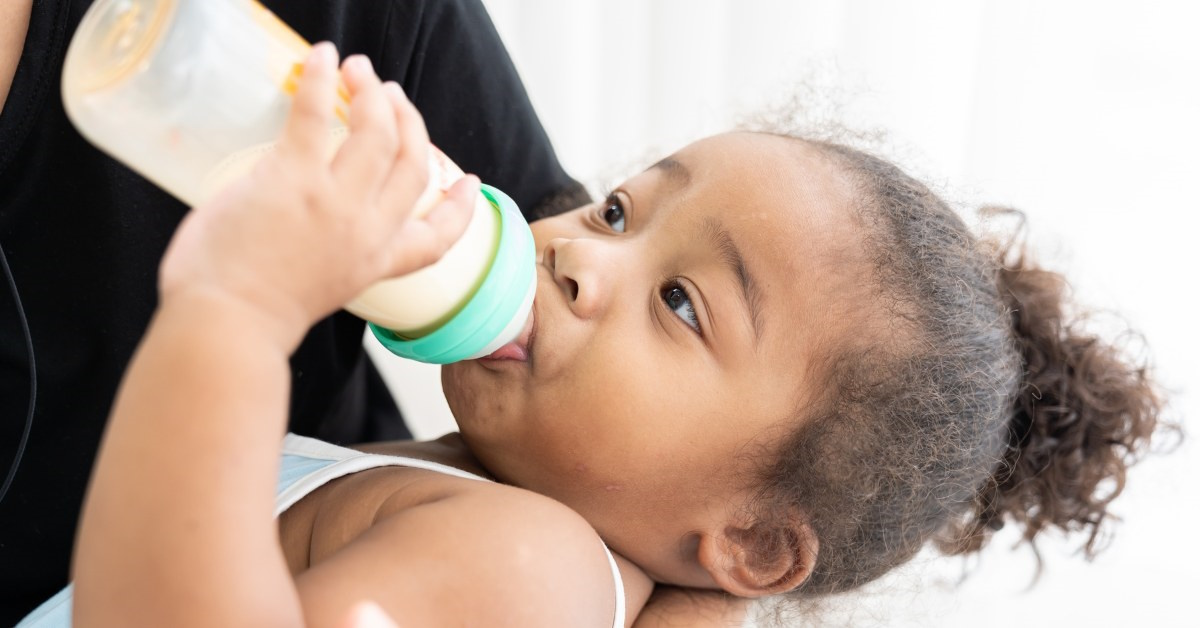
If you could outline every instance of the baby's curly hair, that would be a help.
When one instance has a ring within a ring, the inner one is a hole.
[[[1111,502],[1123,489],[1126,470],[1145,451],[1158,423],[1164,400],[1143,365],[1132,362],[1119,347],[1087,331],[1066,312],[1064,277],[1032,264],[1019,237],[1002,244],[978,239],[942,199],[890,162],[838,143],[803,138],[851,181],[855,219],[861,223],[873,277],[874,304],[865,331],[840,340],[816,371],[826,393],[801,411],[801,425],[761,473],[760,521],[771,522],[800,511],[820,542],[813,572],[793,593],[804,596],[842,592],[870,582],[914,556],[928,542],[950,555],[978,551],[1006,521],[1022,525],[1029,545],[1046,527],[1083,532],[1087,556],[1094,554]],[[777,530],[775,550],[796,544],[796,535],[768,523]]]

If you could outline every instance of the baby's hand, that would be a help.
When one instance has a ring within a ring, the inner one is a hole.
[[[408,217],[428,181],[428,137],[420,115],[395,83],[381,83],[365,56],[349,57],[342,66],[341,76],[350,93],[349,135],[330,162],[331,126],[338,95],[337,52],[330,43],[316,45],[305,64],[289,117],[276,149],[263,158],[251,172],[208,202],[193,209],[175,235],[162,263],[160,285],[164,301],[181,292],[199,290],[242,301],[267,318],[263,321],[297,341],[314,322],[336,310],[378,279],[406,274],[436,261],[465,229],[478,191],[478,179],[468,176],[453,186],[444,200],[422,218]]]

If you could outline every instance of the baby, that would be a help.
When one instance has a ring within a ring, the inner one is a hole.
[[[539,251],[533,325],[506,358],[455,363],[442,370],[446,395],[462,433],[433,442],[372,445],[366,455],[289,435],[280,479],[279,441],[286,420],[289,356],[307,328],[379,278],[409,272],[437,258],[463,227],[476,182],[464,178],[441,206],[420,220],[406,217],[423,185],[426,138],[419,117],[394,85],[382,85],[359,57],[345,61],[341,74],[353,95],[350,137],[330,164],[323,159],[337,76],[336,52],[322,43],[309,59],[279,151],[209,205],[196,208],[180,228],[161,268],[161,304],[118,396],[91,485],[76,549],[74,619],[80,625],[335,625],[361,599],[377,601],[400,625],[574,626],[697,625],[688,604],[670,604],[669,587],[726,592],[740,598],[819,595],[853,589],[905,562],[929,541],[954,554],[978,549],[1005,520],[1024,524],[1028,540],[1048,526],[1084,530],[1090,547],[1113,495],[1101,487],[1117,480],[1156,427],[1160,402],[1152,383],[1110,345],[1074,330],[1062,315],[1062,278],[1030,266],[1020,254],[979,243],[938,197],[888,163],[842,146],[765,133],[731,133],[693,143],[620,185],[602,201],[531,225]],[[287,483],[339,464],[349,469],[299,491]]]

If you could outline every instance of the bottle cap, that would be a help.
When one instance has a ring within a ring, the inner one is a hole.
[[[485,356],[516,337],[520,332],[529,314],[536,289],[535,248],[530,228],[513,200],[495,187],[481,185],[481,192],[498,212],[500,227],[495,256],[480,287],[462,309],[441,327],[419,338],[407,339],[388,329],[369,323],[370,329],[381,344],[393,353],[402,357],[432,364],[446,364]]]

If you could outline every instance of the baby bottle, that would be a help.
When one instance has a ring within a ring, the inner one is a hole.
[[[282,129],[309,44],[255,0],[96,0],[86,13],[69,46],[64,65],[62,88],[67,115],[85,138],[192,207],[246,171],[271,149]],[[410,359],[442,364],[489,355],[516,338],[528,323],[536,284],[533,240],[528,226],[511,198],[484,184],[465,232],[437,263],[413,273],[374,284],[345,308],[368,321],[375,336],[392,352]],[[430,183],[413,210],[416,217],[428,212],[463,173],[436,148],[430,147]],[[347,95],[343,93],[330,134],[337,139],[346,136]]]

